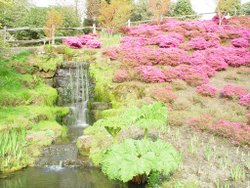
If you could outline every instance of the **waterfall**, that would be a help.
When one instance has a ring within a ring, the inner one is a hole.
[[[73,68],[69,68],[69,80],[70,90],[69,94],[71,95],[71,107],[73,115],[73,125],[79,127],[87,127],[89,122],[88,111],[89,91],[88,89],[89,85],[88,71],[87,67],[85,63],[76,62]]]

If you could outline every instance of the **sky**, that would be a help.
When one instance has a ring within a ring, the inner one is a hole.
[[[218,0],[191,0],[193,7],[194,10],[198,13],[204,13],[213,12],[215,10],[216,2]],[[31,0],[31,2],[37,6],[41,6],[44,7],[52,5],[56,5],[57,3],[70,5],[70,4],[74,3],[74,0]],[[241,0],[242,3],[250,2],[250,0]],[[86,0],[81,0],[84,1]]]

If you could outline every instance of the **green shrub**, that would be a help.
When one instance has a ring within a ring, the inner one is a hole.
[[[101,163],[102,167],[102,171],[111,179],[115,180],[119,180],[123,182],[127,182],[134,179],[138,176],[147,176],[153,172],[158,172],[166,176],[171,172],[177,169],[181,161],[181,157],[179,153],[175,150],[173,146],[161,140],[154,142],[147,139],[141,140],[126,139],[120,144],[115,144],[109,149],[104,153],[102,162]]]
[[[179,16],[190,15],[194,15],[195,13],[193,9],[192,10],[192,5],[190,1],[191,0],[178,0],[176,3],[173,13],[174,16]]]
[[[246,3],[244,3],[241,8],[243,14],[248,15],[250,15],[250,2]]]

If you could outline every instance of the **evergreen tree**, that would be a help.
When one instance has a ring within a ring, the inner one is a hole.
[[[191,0],[178,0],[174,8],[173,15],[176,16],[192,15],[195,14],[194,9],[193,11],[192,5],[190,1]]]

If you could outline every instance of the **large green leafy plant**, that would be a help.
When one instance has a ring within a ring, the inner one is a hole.
[[[158,102],[148,105],[144,105],[141,109],[139,113],[139,117],[137,118],[136,125],[144,129],[144,138],[147,138],[149,129],[155,128],[159,129],[164,130],[167,124],[167,110],[165,106]]]
[[[101,163],[102,167],[102,171],[111,179],[115,180],[119,180],[123,182],[127,182],[131,180],[134,181],[141,179],[137,177],[147,177],[150,173],[154,172],[158,172],[166,176],[171,172],[177,169],[181,161],[181,157],[179,153],[175,150],[173,146],[161,140],[154,142],[148,139],[138,140],[128,139],[119,144],[115,144],[109,149],[104,153],[102,162]],[[146,183],[141,181],[140,181],[142,183]]]

